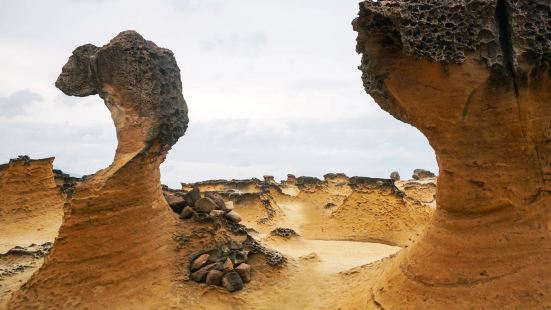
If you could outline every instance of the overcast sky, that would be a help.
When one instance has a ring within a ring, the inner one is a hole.
[[[381,110],[363,90],[359,70],[360,56],[355,53],[355,35],[350,24],[357,12],[358,0],[166,0],[162,1],[110,0],[54,0],[48,1],[0,0],[0,164],[23,153],[35,158],[55,156],[54,166],[74,174],[91,174],[111,163],[116,145],[115,130],[107,109],[99,97],[74,98],[66,96],[54,87],[54,82],[74,48],[87,42],[101,47],[122,30],[134,29],[158,45],[173,50],[181,70],[184,96],[189,108],[190,125],[187,132],[172,149],[162,167],[162,182],[175,187],[181,182],[220,178],[250,178],[270,174],[281,180],[288,173],[321,177],[326,172],[343,172],[349,175],[387,177],[391,171],[398,170],[403,177],[409,177],[414,168],[437,169],[434,154],[427,141],[415,128],[396,120]]]

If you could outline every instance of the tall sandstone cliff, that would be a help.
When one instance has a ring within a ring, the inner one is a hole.
[[[430,227],[418,242],[387,263],[372,290],[372,307],[389,309],[410,308],[462,309],[533,308],[551,305],[551,198],[551,71],[551,4],[547,1],[485,0],[448,1],[432,0],[366,1],[360,4],[359,16],[352,22],[357,36],[357,52],[363,54],[360,68],[365,89],[383,109],[398,119],[416,127],[427,137],[436,154],[440,171],[437,188],[437,210]]]
[[[67,95],[76,96],[100,95],[109,110],[116,128],[118,144],[113,163],[77,185],[70,200],[54,248],[42,266],[11,300],[10,307],[22,309],[47,307],[59,308],[148,308],[169,307],[173,303],[175,279],[179,275],[175,242],[171,241],[178,219],[169,210],[161,190],[159,166],[170,148],[185,132],[188,121],[186,104],[183,97],[179,69],[171,51],[158,47],[132,30],[121,33],[101,48],[88,44],[77,48],[69,59],[55,85]]]

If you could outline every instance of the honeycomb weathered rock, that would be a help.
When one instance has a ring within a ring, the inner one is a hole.
[[[359,16],[352,24],[358,33],[357,51],[363,54],[360,68],[365,89],[385,111],[419,129],[427,138],[435,151],[439,167],[435,215],[424,235],[406,250],[387,262],[372,291],[373,302],[381,308],[450,308],[450,300],[455,300],[451,308],[545,308],[551,306],[551,269],[547,263],[551,247],[551,142],[551,73],[549,65],[551,60],[550,1],[488,0],[458,1],[420,0],[361,2]]]

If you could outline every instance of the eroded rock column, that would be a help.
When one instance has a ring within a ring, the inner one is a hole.
[[[358,33],[357,51],[363,54],[360,68],[365,89],[383,109],[398,119],[413,125],[425,135],[436,152],[439,169],[436,215],[429,229],[418,242],[387,263],[372,292],[373,306],[388,308],[486,308],[507,307],[530,308],[551,304],[551,268],[548,263],[551,256],[551,102],[549,62],[551,58],[551,11],[549,3],[544,1],[480,0],[454,2],[433,0],[417,1],[366,1],[360,4],[359,16],[352,24]]]
[[[188,122],[186,104],[183,97],[179,69],[171,51],[158,47],[132,30],[121,33],[102,48],[88,44],[77,48],[69,59],[55,85],[67,95],[84,96],[99,94],[110,111],[116,128],[118,143],[113,164],[87,178],[77,186],[66,210],[62,226],[52,251],[41,268],[11,301],[12,308],[153,308],[167,308],[176,301],[173,292],[180,266],[172,239],[178,220],[169,210],[161,190],[159,167],[171,147],[185,132]]]

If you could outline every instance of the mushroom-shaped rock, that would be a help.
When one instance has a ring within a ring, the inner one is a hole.
[[[161,188],[159,167],[171,147],[185,132],[188,124],[187,109],[183,96],[179,69],[171,51],[157,46],[134,31],[124,31],[101,48],[88,44],[75,49],[56,82],[56,86],[69,96],[85,96],[97,94],[104,100],[115,125],[118,143],[113,163],[77,185],[67,208],[53,251],[49,254],[40,270],[13,296],[10,306],[16,308],[125,308],[132,304],[145,308],[158,308],[174,301],[173,280],[178,273],[178,259],[175,254],[177,245],[171,239],[179,219],[169,210]],[[78,304],[66,303],[78,296]]]
[[[430,0],[372,1],[361,2],[359,16],[352,22],[357,34],[357,51],[363,54],[360,68],[365,89],[381,107],[395,117],[416,127],[427,137],[436,154],[439,170],[437,189],[437,209],[430,227],[416,243],[385,264],[383,273],[372,290],[373,304],[385,309],[402,308],[531,308],[551,305],[551,266],[549,262],[551,243],[551,91],[550,64],[551,60],[550,3],[545,1],[484,0],[450,1]]]
[[[415,180],[420,180],[428,178],[434,178],[435,176],[435,174],[428,170],[422,169],[416,169],[413,171],[412,178]]]

